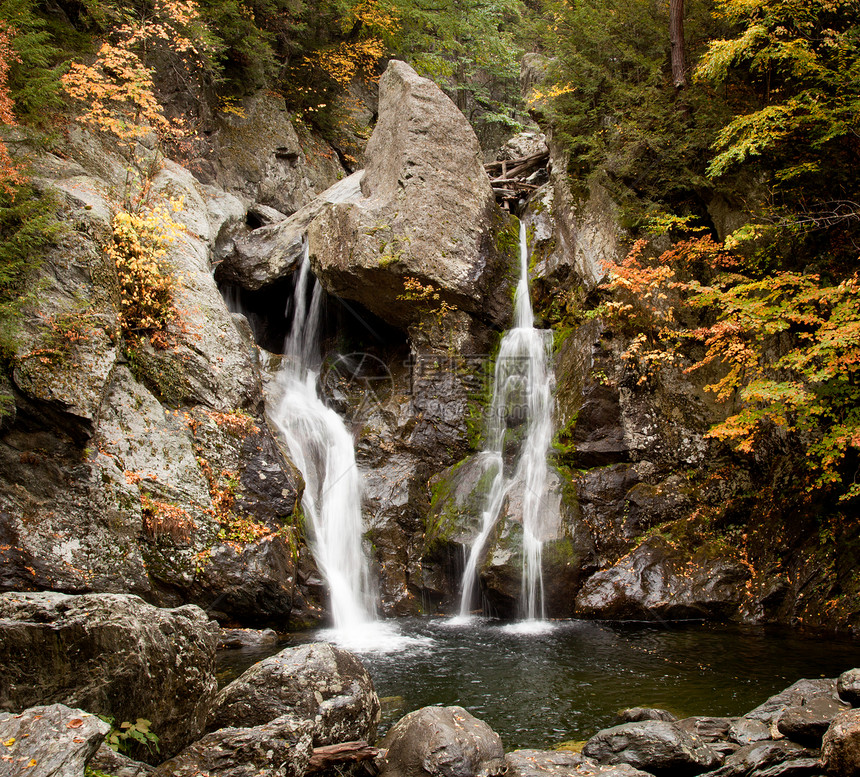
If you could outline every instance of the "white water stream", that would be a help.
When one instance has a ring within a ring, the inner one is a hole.
[[[493,393],[486,433],[486,449],[480,454],[486,471],[494,472],[482,515],[482,528],[471,549],[463,576],[460,618],[469,617],[477,581],[477,566],[506,499],[520,499],[523,536],[522,613],[527,622],[544,618],[542,563],[542,546],[549,529],[557,522],[555,500],[548,499],[549,475],[547,460],[553,433],[553,412],[552,396],[554,375],[551,369],[552,331],[535,329],[528,284],[528,247],[525,226],[520,223],[520,275],[515,298],[514,327],[503,336],[495,367]],[[524,428],[512,474],[505,471],[506,445],[512,435]]]
[[[317,391],[319,372],[319,332],[321,317],[322,289],[312,274],[306,247],[296,278],[292,304],[292,327],[286,343],[282,367],[277,376],[280,400],[271,417],[285,438],[292,459],[306,480],[302,505],[311,535],[312,550],[317,563],[329,586],[331,611],[335,629],[339,631],[353,629],[372,620],[375,610],[369,581],[368,566],[362,550],[361,482],[355,459],[353,438],[338,414],[324,404]]]

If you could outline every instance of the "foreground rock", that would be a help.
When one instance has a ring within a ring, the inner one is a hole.
[[[154,773],[153,777],[251,777],[302,777],[306,770],[312,753],[313,726],[307,721],[296,720],[288,714],[260,726],[240,728],[228,727],[208,734],[175,757],[161,765]]]
[[[216,692],[214,669],[217,628],[198,607],[190,605],[174,609],[159,609],[132,595],[96,594],[73,596],[50,592],[33,593],[8,593],[0,595],[0,664],[5,669],[0,675],[0,708],[17,712],[35,704],[58,702],[122,720],[148,719],[159,738],[161,757],[171,756],[199,737]]]
[[[719,763],[719,756],[696,735],[688,733],[675,724],[665,721],[644,721],[624,724],[601,731],[589,740],[583,749],[583,754],[602,764],[626,764],[659,775],[666,774],[691,775],[714,769]]]
[[[782,713],[777,722],[778,731],[791,740],[815,748],[820,747],[824,735],[834,718],[840,713],[851,708],[848,704],[829,697],[815,697],[805,704],[789,707]]]
[[[824,736],[821,753],[821,759],[828,773],[840,777],[855,777],[860,774],[860,709],[853,709],[841,713],[834,719]]]
[[[648,777],[648,773],[634,768],[626,764],[608,765],[597,764],[577,753],[568,751],[554,751],[520,750],[506,755],[507,773],[508,777],[569,777],[574,774],[578,777]]]
[[[142,762],[136,761],[122,754],[115,751],[104,742],[89,763],[89,767],[95,771],[115,777],[150,777],[156,768]]]
[[[380,777],[483,777],[503,774],[505,770],[505,756],[500,738],[488,725],[458,706],[445,707],[426,707],[408,714],[394,725],[382,742],[382,747],[387,749],[387,755],[381,767]]]
[[[854,706],[860,706],[860,669],[855,668],[842,673],[837,680],[837,693],[842,700]]]
[[[791,762],[808,757],[811,753],[795,743],[783,740],[777,741],[767,740],[742,747],[725,759],[723,766],[713,773],[714,777],[742,777],[746,775],[758,775],[769,769]]]
[[[33,707],[19,714],[0,713],[0,776],[27,775],[31,777],[81,777],[88,762],[96,752],[111,727],[98,718],[80,709],[72,709],[62,704],[54,704],[47,706]]]
[[[229,727],[253,727],[263,725],[286,714],[312,723],[313,745],[318,746],[353,740],[371,741],[375,738],[380,712],[380,705],[369,674],[359,660],[352,654],[326,643],[314,643],[287,649],[254,665],[219,693],[207,725],[209,731]]]

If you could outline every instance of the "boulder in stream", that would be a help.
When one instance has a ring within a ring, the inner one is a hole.
[[[624,724],[600,731],[588,741],[582,751],[584,755],[603,764],[617,764],[624,763],[657,775],[667,774],[688,775],[698,774],[718,766],[720,760],[717,754],[696,735],[686,732],[676,724],[664,721],[645,721]]]
[[[860,706],[860,668],[854,668],[842,673],[837,680],[837,693],[842,700],[854,706]]]
[[[445,707],[425,707],[408,714],[395,724],[382,742],[382,747],[388,750],[381,767],[380,777],[490,777],[505,773],[505,756],[501,739],[486,723],[476,718],[460,706]]]
[[[132,595],[110,594],[67,595],[53,592],[0,594],[0,664],[5,669],[0,675],[0,709],[17,713],[35,704],[61,703],[123,720],[149,719],[152,731],[158,735],[161,757],[171,756],[196,739],[202,731],[216,691],[214,664],[218,629],[197,606],[189,605],[173,609],[159,609]]]
[[[850,705],[839,700],[828,697],[814,697],[805,704],[790,707],[783,711],[777,722],[778,731],[791,740],[812,747],[820,747],[823,735],[827,730],[831,722],[840,712],[850,709]]]
[[[207,725],[209,731],[229,727],[255,728],[288,713],[294,718],[309,721],[313,727],[313,745],[318,746],[353,740],[374,741],[380,714],[380,705],[371,677],[357,657],[328,643],[313,643],[286,649],[257,663],[220,691]]]
[[[506,754],[507,777],[574,777],[636,777],[649,777],[648,773],[634,768],[626,764],[608,765],[597,764],[578,753],[562,750],[556,751],[519,750]]]

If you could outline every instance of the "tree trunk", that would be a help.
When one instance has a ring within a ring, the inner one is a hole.
[[[686,87],[686,73],[684,31],[684,0],[670,0],[670,32],[672,77],[674,86],[679,89]]]

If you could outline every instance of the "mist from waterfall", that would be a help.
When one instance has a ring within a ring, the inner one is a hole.
[[[543,596],[542,547],[549,528],[555,523],[554,502],[547,499],[550,472],[547,461],[553,433],[553,401],[554,375],[551,369],[552,331],[534,329],[534,317],[529,293],[527,232],[520,222],[520,274],[515,297],[514,326],[503,337],[495,366],[492,400],[486,426],[486,448],[479,455],[485,471],[493,474],[482,512],[482,528],[471,549],[463,575],[460,617],[469,617],[477,581],[477,566],[484,553],[489,536],[497,522],[506,500],[520,499],[523,536],[523,562],[521,604],[523,617],[529,622],[545,618]],[[518,447],[514,465],[506,454],[514,446]]]

